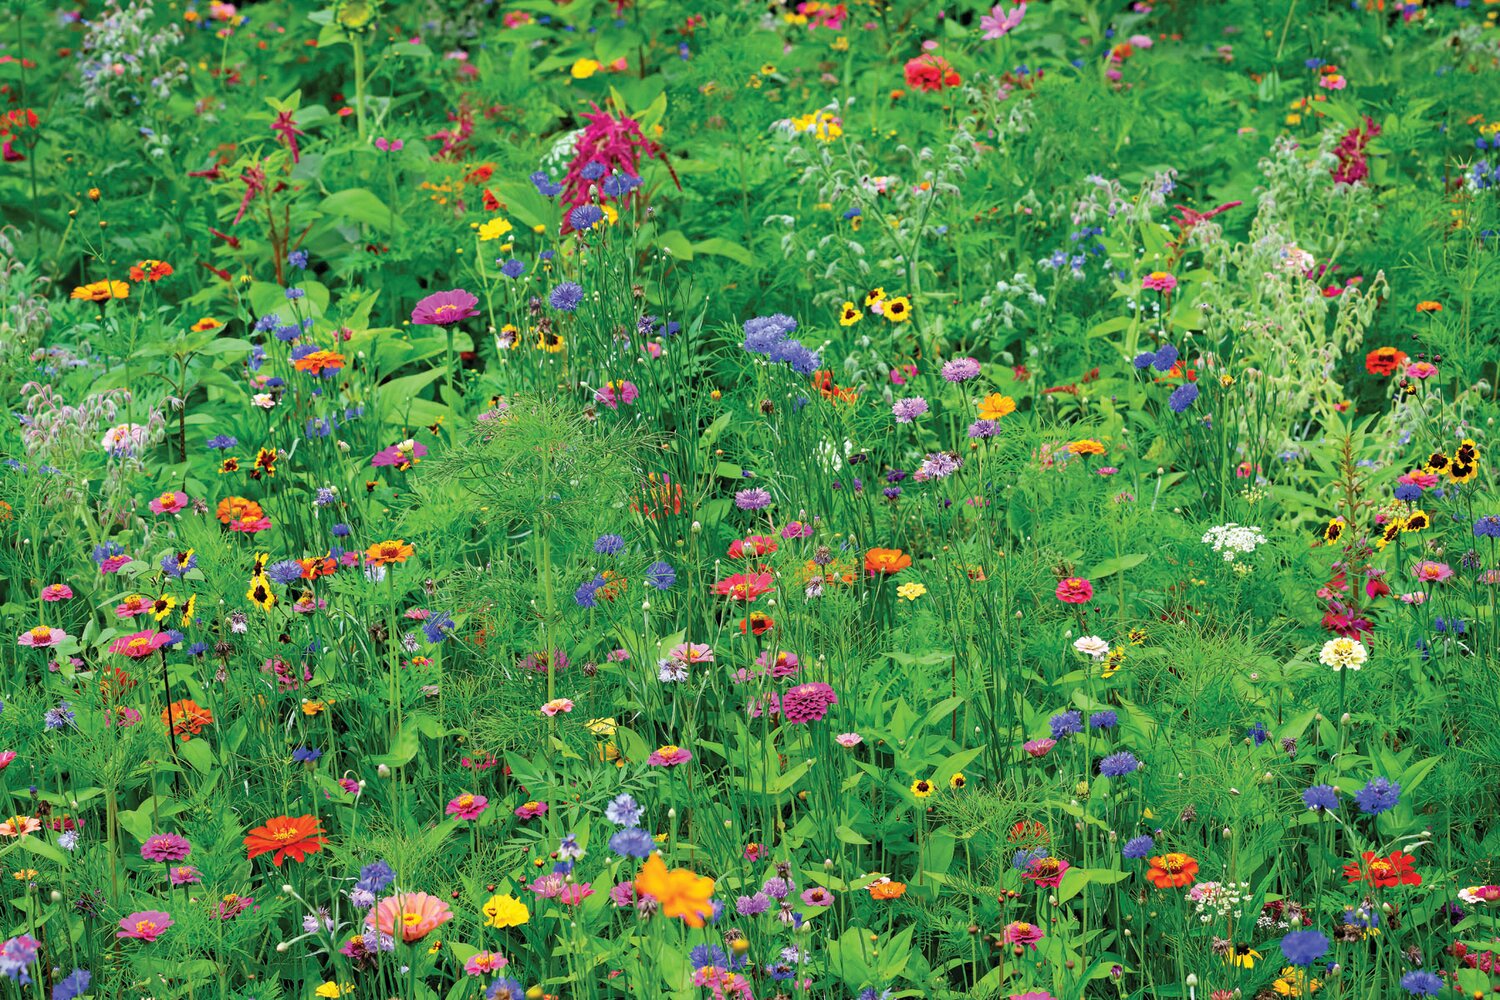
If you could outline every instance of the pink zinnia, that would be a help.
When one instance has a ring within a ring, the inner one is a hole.
[[[548,806],[545,802],[530,801],[515,809],[515,815],[523,820],[538,817],[545,814],[548,810]]]
[[[475,296],[462,289],[455,289],[435,293],[420,300],[414,308],[411,317],[411,322],[416,325],[426,325],[449,326],[478,315],[478,311],[474,308],[478,301]]]
[[[180,491],[170,491],[162,494],[148,503],[149,509],[156,514],[170,513],[175,514],[186,508],[189,501],[188,495]]]
[[[1056,744],[1055,740],[1048,738],[1026,741],[1023,745],[1023,750],[1029,755],[1035,758],[1040,758],[1046,756]]]
[[[1080,604],[1085,603],[1092,599],[1094,591],[1092,585],[1088,580],[1077,577],[1069,577],[1060,581],[1056,588],[1055,593],[1058,600],[1067,604]]]
[[[593,894],[591,883],[570,883],[564,887],[557,897],[559,901],[565,905],[574,906],[579,904],[585,899]]]
[[[143,659],[155,652],[170,641],[170,636],[164,633],[147,630],[118,638],[111,643],[109,651],[135,659]]]
[[[1454,575],[1450,566],[1445,563],[1427,560],[1418,563],[1414,569],[1414,575],[1420,580],[1433,583],[1446,581]]]
[[[107,575],[116,573],[123,567],[131,562],[131,558],[127,555],[122,554],[108,557],[100,563],[100,572]]]
[[[1170,293],[1177,285],[1177,279],[1170,272],[1154,271],[1147,275],[1142,282],[1142,288],[1150,290],[1154,290],[1164,294]]]
[[[453,918],[452,910],[441,899],[426,893],[418,892],[387,897],[379,902],[366,919],[366,926],[390,937],[398,937],[407,942],[419,940]]]
[[[1044,936],[1041,928],[1036,925],[1023,921],[1013,921],[1006,925],[1003,931],[1003,940],[1009,944],[1021,944],[1035,950],[1037,944]]]
[[[169,880],[172,886],[178,886],[202,883],[201,874],[194,866],[179,866],[169,869]]]
[[[140,854],[144,860],[158,862],[174,862],[184,860],[191,852],[191,846],[188,840],[181,836],[173,833],[165,833],[150,835],[143,843]]]
[[[41,595],[43,601],[54,602],[65,600],[74,597],[74,592],[67,584],[52,584],[43,588]]]
[[[652,766],[674,767],[692,760],[692,754],[685,748],[674,745],[664,745],[649,755],[648,762]]]
[[[550,717],[554,717],[559,714],[570,713],[574,706],[572,700],[565,698],[558,698],[550,701],[543,705],[540,710],[543,715]]]
[[[34,648],[48,648],[60,645],[69,636],[63,630],[42,625],[33,628],[17,637],[17,645]]]
[[[1407,377],[1423,380],[1437,374],[1438,369],[1434,364],[1424,361],[1418,361],[1408,365],[1405,371]]]
[[[829,685],[819,682],[797,685],[789,689],[782,698],[782,714],[788,723],[801,724],[822,720],[827,714],[829,708],[838,701],[837,695]]]
[[[174,923],[169,914],[162,911],[138,911],[123,918],[118,922],[121,930],[117,932],[117,938],[142,940],[153,943]]]
[[[1051,888],[1057,887],[1063,875],[1070,866],[1068,862],[1059,858],[1047,857],[1034,858],[1028,863],[1025,871],[1021,872],[1021,878],[1034,882],[1038,887]]]
[[[488,800],[485,796],[465,793],[455,797],[449,802],[446,809],[447,814],[456,816],[465,820],[474,820],[479,818],[488,807]]]
[[[784,539],[791,539],[811,537],[814,533],[814,525],[801,521],[791,521],[782,529],[781,534]]]
[[[863,742],[863,738],[860,734],[853,732],[839,734],[834,740],[841,746],[847,748],[852,748],[859,745]]]

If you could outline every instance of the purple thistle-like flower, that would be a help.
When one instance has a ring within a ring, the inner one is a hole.
[[[944,364],[941,369],[941,376],[947,381],[953,383],[960,383],[970,380],[979,376],[981,369],[980,363],[975,358],[967,357],[950,361]]]
[[[576,310],[582,302],[583,296],[583,287],[575,282],[565,281],[553,288],[548,299],[550,306],[560,311],[571,312]]]
[[[755,511],[763,509],[771,505],[772,497],[768,490],[756,487],[739,491],[735,494],[734,503],[737,508],[743,511]]]
[[[892,407],[892,412],[897,423],[911,423],[917,417],[928,412],[929,406],[926,400],[922,397],[909,397],[896,400]]]
[[[1200,391],[1195,383],[1185,383],[1172,392],[1168,400],[1168,406],[1174,412],[1179,414],[1185,412],[1199,396]]]

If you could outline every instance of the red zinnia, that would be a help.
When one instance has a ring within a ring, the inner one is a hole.
[[[905,65],[905,79],[908,85],[922,91],[930,92],[960,85],[961,79],[959,75],[944,58],[931,54],[925,54],[908,61]]]
[[[318,818],[312,814],[295,818],[282,816],[271,819],[263,826],[253,828],[244,839],[247,849],[247,859],[274,852],[273,863],[279,867],[287,855],[302,863],[308,854],[319,852],[327,840]]]
[[[1367,881],[1379,887],[1392,887],[1400,885],[1420,885],[1422,880],[1420,874],[1414,871],[1412,856],[1397,850],[1387,857],[1378,855],[1374,852],[1363,852],[1361,862],[1352,862],[1344,866],[1344,874],[1350,883]]]
[[[1055,593],[1058,600],[1067,604],[1080,604],[1085,603],[1092,599],[1094,592],[1092,585],[1088,580],[1077,577],[1067,577],[1059,582],[1056,588]]]
[[[1381,347],[1369,352],[1366,357],[1365,362],[1367,371],[1373,374],[1381,376],[1390,376],[1407,361],[1407,355],[1395,347]]]
[[[712,586],[714,593],[739,601],[747,602],[752,601],[771,590],[773,578],[771,573],[767,571],[735,574],[715,582]]]

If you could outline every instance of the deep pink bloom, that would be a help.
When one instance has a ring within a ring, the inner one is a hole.
[[[789,689],[782,698],[782,714],[788,723],[803,724],[821,720],[826,717],[830,707],[838,702],[837,695],[829,685],[819,682],[814,682],[795,686]]]
[[[569,220],[571,209],[592,202],[591,189],[597,190],[600,185],[584,176],[585,169],[597,163],[608,171],[634,178],[640,177],[640,159],[650,156],[665,161],[661,145],[644,137],[638,122],[624,116],[616,117],[594,105],[593,113],[582,116],[587,125],[575,145],[575,153],[564,176],[561,200],[564,207],[562,232],[566,234],[571,228]]]
[[[1055,888],[1060,882],[1064,874],[1071,865],[1063,859],[1048,856],[1035,858],[1028,862],[1025,870],[1021,872],[1021,878],[1031,881],[1039,887],[1048,888]]]
[[[111,643],[109,651],[135,659],[141,659],[151,655],[169,642],[171,638],[168,634],[147,630],[118,638]]]
[[[485,796],[465,793],[455,797],[449,802],[446,810],[449,815],[453,815],[465,820],[474,820],[479,818],[488,807],[488,800]]]
[[[478,311],[474,308],[478,301],[475,296],[461,289],[455,289],[435,293],[420,300],[414,308],[411,317],[411,323],[418,325],[448,326],[478,315]]]
[[[49,585],[43,588],[41,595],[43,601],[54,602],[65,600],[73,597],[74,593],[68,585],[59,583]]]
[[[515,809],[514,811],[516,816],[524,820],[534,818],[545,814],[548,810],[548,806],[545,802],[530,801]]]
[[[374,455],[371,463],[373,467],[393,467],[403,471],[409,468],[429,453],[426,446],[410,438],[381,450]]]
[[[673,745],[665,745],[650,754],[648,763],[655,766],[674,767],[692,760],[692,754],[685,748]]]
[[[159,862],[174,862],[184,860],[191,852],[191,845],[187,839],[175,833],[163,833],[150,835],[142,844],[141,855],[144,860]]]
[[[621,403],[628,405],[634,402],[639,396],[638,388],[631,382],[627,380],[616,380],[608,383],[595,393],[595,400],[600,403],[612,409],[617,409]]]
[[[151,500],[148,505],[150,510],[155,514],[172,513],[177,513],[188,507],[189,497],[181,491],[169,491]]]
[[[1085,603],[1092,599],[1094,592],[1092,585],[1088,580],[1077,577],[1068,577],[1058,583],[1055,593],[1058,600],[1067,604],[1080,604]]]

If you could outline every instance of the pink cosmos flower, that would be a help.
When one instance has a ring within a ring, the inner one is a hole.
[[[34,648],[48,648],[58,646],[70,636],[62,630],[41,625],[21,634],[17,640],[17,645]]]
[[[1048,738],[1044,738],[1023,742],[1023,750],[1030,756],[1037,758],[1045,757],[1056,744],[1055,740]]]
[[[465,820],[474,820],[479,818],[487,808],[488,800],[485,796],[468,793],[464,793],[449,801],[446,810],[447,814],[456,816]]]
[[[980,17],[980,26],[983,31],[982,40],[994,40],[1003,37],[1020,24],[1026,13],[1026,5],[1023,1],[1008,11],[1000,3],[991,8],[989,14]]]
[[[648,759],[648,764],[655,766],[674,767],[692,760],[692,754],[685,748],[674,745],[663,745],[651,754]]]
[[[174,922],[168,913],[161,911],[139,911],[122,918],[119,922],[120,929],[117,933],[117,938],[143,940],[149,942],[155,942]]]
[[[366,919],[366,926],[390,937],[398,937],[407,942],[419,940],[454,917],[451,909],[440,898],[421,892],[389,896],[380,901]]]
[[[373,467],[392,467],[402,470],[408,469],[428,453],[426,446],[410,438],[381,450],[374,455],[371,462]]]
[[[454,289],[435,293],[420,300],[414,308],[411,317],[411,322],[416,325],[449,326],[478,315],[478,311],[474,308],[478,301],[475,296],[462,289]]]
[[[593,894],[591,883],[568,883],[557,896],[558,901],[565,905],[574,906],[578,905],[585,899]]]
[[[48,602],[56,602],[72,598],[75,594],[67,584],[50,584],[42,589],[41,596],[42,600]]]
[[[620,404],[628,405],[634,402],[639,396],[638,388],[631,382],[626,380],[616,380],[608,383],[594,394],[596,402],[617,410]]]
[[[1080,604],[1085,603],[1092,599],[1094,592],[1092,585],[1088,580],[1077,577],[1069,577],[1060,581],[1056,587],[1055,594],[1059,601],[1068,604]]]
[[[703,663],[712,663],[715,659],[714,651],[708,645],[685,642],[672,647],[667,653],[667,657],[676,662],[687,665]]]
[[[188,495],[180,491],[171,491],[162,494],[148,503],[149,508],[153,513],[160,514],[168,513],[173,514],[179,513],[189,505]]]
[[[1174,290],[1177,285],[1177,279],[1170,272],[1154,271],[1147,275],[1142,281],[1142,288],[1157,291],[1163,294],[1167,294]]]
[[[465,963],[465,972],[471,976],[480,976],[499,971],[508,964],[508,959],[497,953],[486,951],[480,951],[469,958]]]

